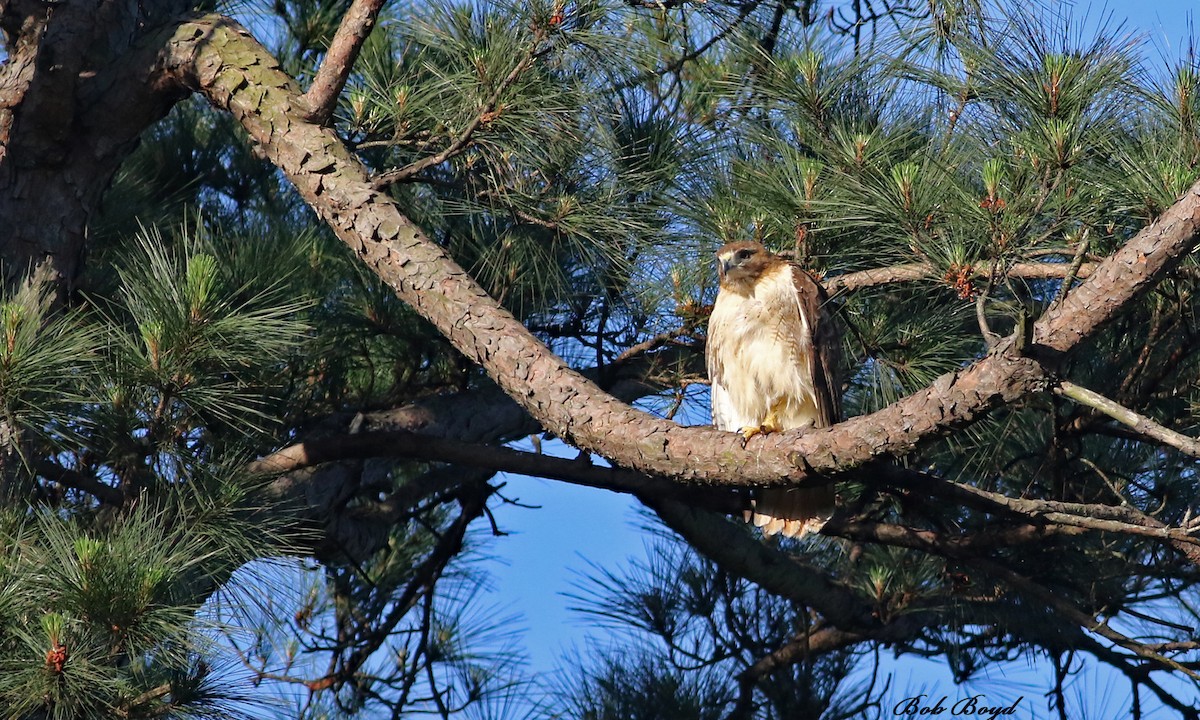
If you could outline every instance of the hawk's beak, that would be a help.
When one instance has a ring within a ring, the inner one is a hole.
[[[734,265],[733,258],[730,254],[723,256],[718,256],[718,268],[719,278],[723,278]]]

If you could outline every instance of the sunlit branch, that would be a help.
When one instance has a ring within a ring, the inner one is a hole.
[[[320,125],[326,123],[331,116],[356,60],[377,19],[385,0],[353,0],[331,42],[323,60],[308,90],[301,99],[308,110],[305,118]]]
[[[941,281],[943,272],[928,263],[907,263],[891,266],[857,271],[827,278],[823,284],[830,293],[856,291],[875,286],[923,281]],[[1083,263],[1072,273],[1072,265],[1065,263],[1035,262],[1021,262],[1010,264],[1004,264],[999,267],[1005,277],[1029,280],[1045,280],[1088,277],[1095,267],[1096,263]],[[985,261],[969,267],[973,278],[988,278],[996,264],[991,261]]]
[[[1129,427],[1141,436],[1172,447],[1193,458],[1200,458],[1200,441],[1172,430],[1100,394],[1071,382],[1064,380],[1054,387],[1054,392],[1100,412]]]
[[[903,455],[930,440],[973,423],[991,411],[1048,388],[1048,376],[1037,362],[1007,351],[991,353],[969,367],[943,375],[927,387],[879,411],[824,429],[773,434],[744,445],[735,433],[680,426],[629,407],[594,386],[550,352],[402,214],[391,199],[375,190],[359,163],[331,131],[293,120],[284,110],[295,101],[293,83],[275,69],[278,65],[231,20],[209,16],[179,27],[166,64],[184,86],[201,90],[215,106],[229,110],[273,163],[278,164],[303,197],[357,256],[471,360],[481,363],[495,381],[549,431],[568,442],[629,469],[704,484],[739,483],[778,486],[801,483],[815,475],[846,470],[882,457]],[[1034,325],[1031,345],[1043,361],[1074,348],[1169,274],[1200,241],[1200,186],[1195,187],[1101,264],[1060,303],[1046,312]]]

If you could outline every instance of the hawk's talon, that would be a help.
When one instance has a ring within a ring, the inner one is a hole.
[[[766,430],[760,426],[746,426],[738,430],[738,434],[742,436],[742,444],[744,448],[749,440],[756,435],[763,434]]]

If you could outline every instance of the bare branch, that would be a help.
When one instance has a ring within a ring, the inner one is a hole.
[[[335,34],[309,89],[300,100],[309,110],[302,115],[307,120],[324,125],[331,116],[355,62],[366,39],[374,26],[385,0],[353,0]]]
[[[1048,589],[1005,567],[993,562],[980,559],[976,562],[984,570],[1003,579],[1018,590],[1034,598],[1041,603],[1051,607],[1060,615],[1081,628],[1098,635],[1138,655],[1168,668],[1179,671],[1194,679],[1200,680],[1200,674],[1175,660],[1166,657],[1154,650],[1152,646],[1139,642],[1112,629],[1108,624],[1081,610]]]
[[[655,335],[626,349],[613,362],[622,362],[630,360],[639,355],[644,354],[677,340],[682,337],[692,335],[696,332],[695,327],[688,323],[681,327]]]
[[[1165,540],[1194,564],[1200,566],[1200,541],[1187,529],[1173,528],[1129,505],[1118,506],[1017,498],[991,492],[969,485],[950,482],[917,472],[881,465],[872,466],[874,470],[889,483],[922,491],[979,508],[987,512],[1009,512],[1049,522],[1095,530],[1121,533]]]
[[[638,86],[654,78],[677,72],[690,62],[701,56],[713,46],[728,36],[741,25],[761,4],[763,0],[753,0],[742,5],[737,16],[728,26],[712,35],[708,40],[692,50],[685,52],[677,59],[657,68],[641,73],[618,84],[615,89],[624,90]],[[639,4],[644,7],[657,9],[663,7],[662,3],[651,1],[633,0],[632,4]]]
[[[744,720],[753,717],[753,688],[777,669],[805,661],[818,655],[857,644],[867,639],[863,633],[849,632],[830,627],[826,627],[811,633],[805,633],[760,658],[737,676],[739,687],[739,697],[733,709],[725,720]]]
[[[1062,301],[1068,293],[1079,274],[1090,246],[1090,229],[1085,227],[1082,238],[1077,243],[1076,251],[1070,265],[1070,269],[1051,304],[1056,304]]]
[[[356,640],[354,649],[339,665],[336,675],[337,682],[351,681],[369,659],[391,635],[393,630],[422,597],[430,593],[450,562],[462,550],[462,543],[469,525],[482,514],[491,488],[484,487],[472,492],[463,493],[460,515],[443,531],[436,544],[423,561],[414,568],[412,578],[403,591],[393,601],[386,617]]]
[[[1083,528],[1061,525],[1023,523],[1019,525],[993,528],[968,534],[946,536],[940,533],[895,524],[875,522],[855,522],[835,517],[822,530],[822,534],[856,540],[923,550],[947,557],[958,558],[985,554],[999,547],[1007,547],[1035,542],[1056,535],[1072,535],[1084,532]]]
[[[941,273],[930,263],[910,263],[886,267],[863,270],[827,278],[823,283],[829,292],[850,292],[881,285],[941,279]],[[1071,265],[1064,263],[1040,262],[1020,262],[1005,266],[1003,273],[1004,277],[1032,280],[1046,280],[1071,277]],[[990,277],[995,263],[984,262],[970,267],[973,277],[982,278]],[[1081,263],[1073,277],[1087,278],[1095,267],[1095,263]]]
[[[405,431],[394,430],[341,435],[307,440],[274,453],[251,464],[249,470],[254,473],[279,474],[338,460],[380,457],[396,457],[456,463],[505,472],[549,478],[575,484],[626,493],[684,500],[691,504],[726,513],[742,512],[745,503],[727,492],[719,494],[631,471],[592,464],[585,456],[573,460],[450,439],[433,437]]]
[[[125,499],[124,493],[118,489],[100,482],[97,478],[63,466],[49,460],[45,459],[38,463],[36,471],[38,475],[67,487],[90,494],[105,504],[116,506],[122,505]]]
[[[1172,430],[1100,394],[1071,382],[1062,380],[1053,389],[1055,393],[1098,411],[1131,428],[1137,433],[1148,439],[1170,446],[1193,458],[1200,458],[1200,441]]]
[[[1180,700],[1152,679],[1145,664],[1132,664],[1131,658],[1105,646],[1081,628],[1076,631],[1077,635],[1074,639],[1076,644],[1097,658],[1120,670],[1130,682],[1134,689],[1141,685],[1148,687],[1165,706],[1173,708],[1180,713],[1180,717],[1195,720],[1200,717],[1200,712],[1195,707]],[[1157,651],[1156,645],[1146,645],[1153,650]]]

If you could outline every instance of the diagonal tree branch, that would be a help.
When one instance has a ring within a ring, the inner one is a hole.
[[[977,564],[987,572],[1004,579],[1007,583],[1021,592],[1034,598],[1040,603],[1052,608],[1059,614],[1081,628],[1094,633],[1146,659],[1183,673],[1194,679],[1200,680],[1200,674],[1176,661],[1157,652],[1150,646],[1137,641],[1118,632],[1109,627],[1106,621],[1099,620],[1048,589],[1013,571],[996,563],[980,559]]]
[[[1062,354],[1072,349],[1118,315],[1129,303],[1154,287],[1200,244],[1200,182],[1190,187],[1178,201],[1113,254],[1097,265],[1089,276],[1042,316],[1035,325],[1033,342],[1053,354]]]
[[[810,633],[800,635],[786,644],[763,656],[737,675],[739,695],[732,711],[726,716],[726,720],[740,720],[753,717],[753,690],[756,685],[769,677],[772,672],[779,668],[804,662],[813,657],[870,641],[894,643],[913,639],[930,626],[930,615],[923,613],[914,613],[895,618],[882,626],[865,631],[848,631],[832,627],[825,627]]]
[[[1180,717],[1195,720],[1200,719],[1200,713],[1195,706],[1190,705],[1176,697],[1152,679],[1148,671],[1152,666],[1132,663],[1131,658],[1104,645],[1082,629],[1078,627],[1074,641],[1077,645],[1097,658],[1122,672],[1134,687],[1141,685],[1148,687],[1165,706],[1173,708],[1180,713]]]
[[[1009,512],[1051,523],[1100,531],[1115,532],[1165,540],[1194,564],[1200,567],[1200,540],[1193,535],[1190,529],[1173,528],[1133,507],[1078,503],[1010,497],[965,484],[954,483],[913,471],[879,465],[872,467],[890,484],[910,488],[977,508],[990,513]]]
[[[122,491],[104,483],[92,476],[63,466],[45,458],[37,464],[36,473],[63,486],[90,494],[103,503],[118,507],[124,502],[125,498]]]
[[[747,720],[753,717],[754,707],[754,689],[756,685],[766,679],[777,669],[805,661],[822,654],[853,646],[868,639],[864,633],[850,632],[833,627],[826,627],[811,633],[805,633],[762,657],[737,675],[739,690],[738,698],[725,720]]]
[[[362,47],[374,26],[385,0],[353,0],[332,40],[323,60],[308,90],[302,97],[302,106],[308,109],[301,114],[308,120],[318,124],[326,124],[335,109],[338,100]]]
[[[831,622],[840,627],[871,627],[879,623],[871,617],[871,608],[851,589],[829,577],[827,573],[782,550],[763,544],[745,529],[720,516],[675,502],[643,496],[643,502],[661,518],[663,522],[703,555],[732,573],[750,580],[772,593],[799,601],[815,609]]]

